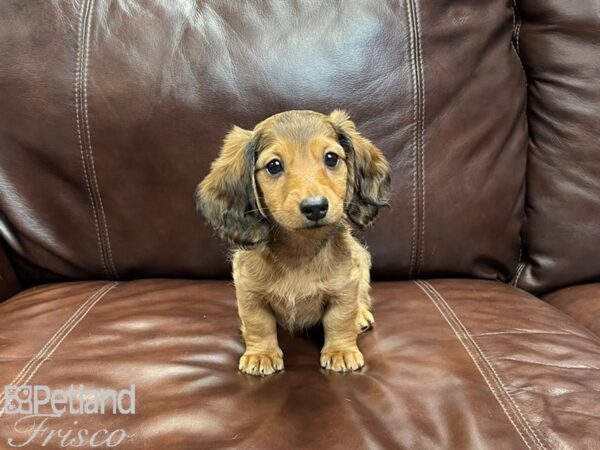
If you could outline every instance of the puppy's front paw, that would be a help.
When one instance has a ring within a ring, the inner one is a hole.
[[[239,370],[244,373],[257,376],[266,376],[282,370],[284,368],[281,350],[265,353],[253,353],[247,352],[242,355],[239,362]]]
[[[363,306],[359,306],[357,315],[357,319],[356,321],[358,333],[362,333],[370,329],[374,323],[374,319],[373,315],[367,307]]]
[[[364,359],[362,354],[357,347],[344,349],[334,349],[322,350],[320,360],[321,367],[330,370],[338,372],[344,372],[355,371],[364,366]]]

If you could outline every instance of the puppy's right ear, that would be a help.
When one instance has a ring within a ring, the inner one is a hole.
[[[210,172],[198,186],[195,193],[197,209],[201,210],[208,222],[215,230],[219,237],[232,244],[244,247],[251,247],[267,239],[269,228],[268,222],[262,214],[259,206],[254,183],[254,168],[256,153],[261,139],[250,131],[234,126],[225,139],[219,156],[212,164]]]

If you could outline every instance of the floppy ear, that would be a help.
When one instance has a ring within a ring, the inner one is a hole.
[[[259,143],[259,136],[253,136],[253,132],[234,126],[225,139],[219,156],[212,164],[210,172],[198,186],[195,195],[197,208],[201,210],[208,222],[215,230],[219,237],[235,245],[250,247],[266,240],[268,236],[269,224],[262,214],[258,202],[254,180],[254,170],[255,158]]]
[[[341,110],[335,110],[328,116],[336,132],[339,142],[346,152],[348,167],[348,186],[346,204],[346,214],[358,227],[363,228],[371,224],[377,215],[380,207],[388,206],[390,194],[390,180],[389,165],[383,153],[366,138],[360,135],[347,113]]]

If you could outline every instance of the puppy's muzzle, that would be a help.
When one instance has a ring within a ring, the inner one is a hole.
[[[328,211],[329,205],[327,198],[320,196],[313,197],[308,197],[301,201],[299,207],[301,212],[307,219],[311,221],[316,222],[322,219],[326,216]]]

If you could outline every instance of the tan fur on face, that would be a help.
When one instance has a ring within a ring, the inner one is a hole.
[[[227,136],[221,154],[197,190],[198,205],[220,236],[239,246],[233,253],[233,275],[246,350],[239,363],[239,370],[255,375],[267,375],[283,368],[282,353],[277,341],[277,323],[292,331],[323,322],[325,343],[321,352],[321,366],[336,371],[353,371],[363,366],[364,359],[357,346],[357,335],[373,324],[369,291],[370,254],[352,235],[349,222],[365,227],[373,220],[379,207],[387,203],[389,195],[389,166],[381,152],[369,141],[360,135],[346,113],[337,110],[328,116],[310,111],[291,111],[273,116],[258,124],[252,132],[236,128]],[[324,196],[330,205],[325,217],[317,223],[306,218],[298,207],[304,198]],[[276,176],[270,175],[265,166],[274,159],[281,161],[284,171]],[[325,165],[324,156],[329,151],[341,157],[335,169]]]
[[[302,215],[298,206],[302,200],[309,197],[322,196],[328,200],[329,210],[323,224],[334,224],[339,222],[344,212],[344,202],[346,193],[347,171],[345,163],[341,159],[336,168],[332,169],[327,168],[323,162],[325,152],[335,152],[340,158],[344,158],[344,152],[340,145],[332,138],[326,138],[322,136],[317,136],[303,144],[289,140],[279,139],[271,146],[260,154],[257,163],[258,168],[264,167],[268,162],[276,158],[282,161],[285,171],[278,177],[272,177],[264,170],[260,170],[256,176],[257,185],[263,196],[265,206],[278,224],[289,229],[300,229],[306,227],[308,222],[306,218]]]
[[[300,203],[305,198],[323,196],[328,200],[329,206],[328,214],[320,224],[329,225],[338,223],[344,213],[344,204],[347,186],[347,169],[344,150],[338,142],[334,128],[326,123],[321,115],[299,112],[288,117],[275,116],[258,125],[255,131],[263,135],[267,143],[258,156],[256,163],[256,181],[266,207],[278,224],[288,229],[301,229],[311,225],[298,208]],[[271,176],[264,167],[274,159],[281,161],[285,170],[278,177]],[[324,162],[324,157],[329,152],[336,154],[340,159],[337,168],[328,168]]]

